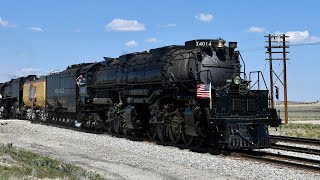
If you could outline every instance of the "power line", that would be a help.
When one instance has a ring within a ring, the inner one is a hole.
[[[241,52],[250,52],[261,51],[265,50],[265,47],[263,46],[258,46],[254,47],[245,49],[240,49]],[[289,46],[313,46],[320,45],[320,42],[317,42],[313,43],[306,43],[292,44],[288,43]]]

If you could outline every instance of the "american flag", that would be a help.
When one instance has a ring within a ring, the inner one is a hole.
[[[36,87],[31,84],[30,83],[29,94],[29,100],[33,102],[35,101],[36,95]]]
[[[197,98],[211,98],[211,83],[209,84],[198,84],[197,87]]]

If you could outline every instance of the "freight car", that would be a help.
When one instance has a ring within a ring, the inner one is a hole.
[[[39,115],[41,120],[45,120],[45,116],[46,98],[46,80],[43,76],[42,78],[35,78],[35,80],[30,81],[26,81],[23,86],[23,99],[24,107],[23,105],[24,113],[24,118],[31,120],[35,119],[37,114]]]
[[[23,85],[26,81],[30,81],[38,79],[36,75],[29,75],[29,76],[17,78],[18,79],[12,79],[9,81],[2,84],[0,88],[0,93],[1,97],[0,102],[0,114],[2,118],[23,118],[25,114],[25,107],[23,101]]]
[[[153,49],[148,52],[131,53],[115,58],[104,57],[104,61],[96,63],[87,63],[69,66],[66,70],[46,76],[46,101],[45,108],[38,110],[34,118],[58,123],[62,123],[99,130],[106,130],[113,133],[137,136],[145,134],[151,139],[169,140],[175,143],[183,142],[188,145],[196,143],[205,143],[213,145],[217,148],[240,149],[247,149],[264,148],[270,146],[268,126],[278,126],[282,122],[275,110],[268,107],[268,90],[251,90],[250,81],[246,79],[246,73],[241,71],[240,56],[236,42],[229,42],[227,47],[224,39],[217,39],[204,39],[188,41],[184,45],[174,46],[169,46]]]

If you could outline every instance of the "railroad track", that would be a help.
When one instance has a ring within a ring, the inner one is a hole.
[[[316,145],[320,146],[320,139],[316,139],[302,138],[292,137],[284,136],[280,136],[270,135],[270,138],[273,140],[277,141],[290,142],[303,144]]]
[[[275,149],[289,151],[301,153],[316,155],[320,156],[320,150],[318,149],[306,148],[294,146],[278,144],[274,144],[270,146],[272,147],[270,148]]]
[[[238,151],[234,153],[233,154],[233,155],[245,158],[252,159],[264,162],[272,163],[302,169],[306,170],[310,170],[320,172],[320,160],[305,158],[295,156],[291,156],[282,154],[266,152],[258,151]]]

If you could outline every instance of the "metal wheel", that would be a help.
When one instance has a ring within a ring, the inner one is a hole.
[[[72,115],[70,112],[67,116],[68,116],[67,119],[67,123],[70,127],[73,123],[73,122],[72,118],[73,120]]]
[[[154,123],[149,123],[147,130],[147,135],[150,139],[154,140],[155,138],[156,140],[157,134],[156,124]]]
[[[63,114],[62,113],[58,113],[57,122],[57,124],[63,124],[63,121],[62,123],[63,119]]]
[[[80,122],[76,119],[74,122],[74,126],[78,128],[81,128],[82,127],[82,123]]]
[[[109,133],[113,133],[114,132],[113,125],[113,121],[109,121],[111,122],[106,122],[106,128]]]
[[[35,117],[34,112],[32,109],[27,109],[26,114],[26,119],[29,120],[34,120]]]
[[[156,124],[156,127],[157,135],[160,141],[164,141],[167,140],[168,136],[166,125],[162,124]]]
[[[40,113],[40,121],[46,121],[48,115],[43,111],[45,110],[41,110]]]
[[[129,130],[130,135],[134,137],[137,137],[139,133],[139,131],[135,129],[130,129],[132,130]]]
[[[180,141],[181,137],[181,127],[179,126],[168,126],[169,132],[169,136],[171,141],[175,143],[178,143]]]
[[[196,137],[195,139],[194,137],[194,142],[196,146],[201,147],[205,145],[206,144],[206,140],[202,137]]]
[[[124,122],[122,125],[121,130],[124,135],[128,135],[130,130],[129,128],[128,130],[128,127],[126,123]]]
[[[189,145],[195,144],[194,143],[194,136],[188,135],[183,131],[182,130],[182,134],[180,135],[182,135],[182,139],[184,143],[184,144]]]
[[[30,120],[35,121],[36,119],[36,114],[34,110],[31,110],[30,119]]]
[[[116,119],[115,121],[114,119],[113,125],[114,131],[116,134],[120,134],[121,132],[121,119]]]
[[[19,107],[18,103],[16,102],[14,102],[11,108],[10,115],[9,114],[10,117],[9,118],[13,119],[17,119],[17,111]]]
[[[84,113],[80,113],[76,115],[76,118],[74,122],[75,127],[80,128],[81,128],[85,127],[86,123],[87,115]]]

